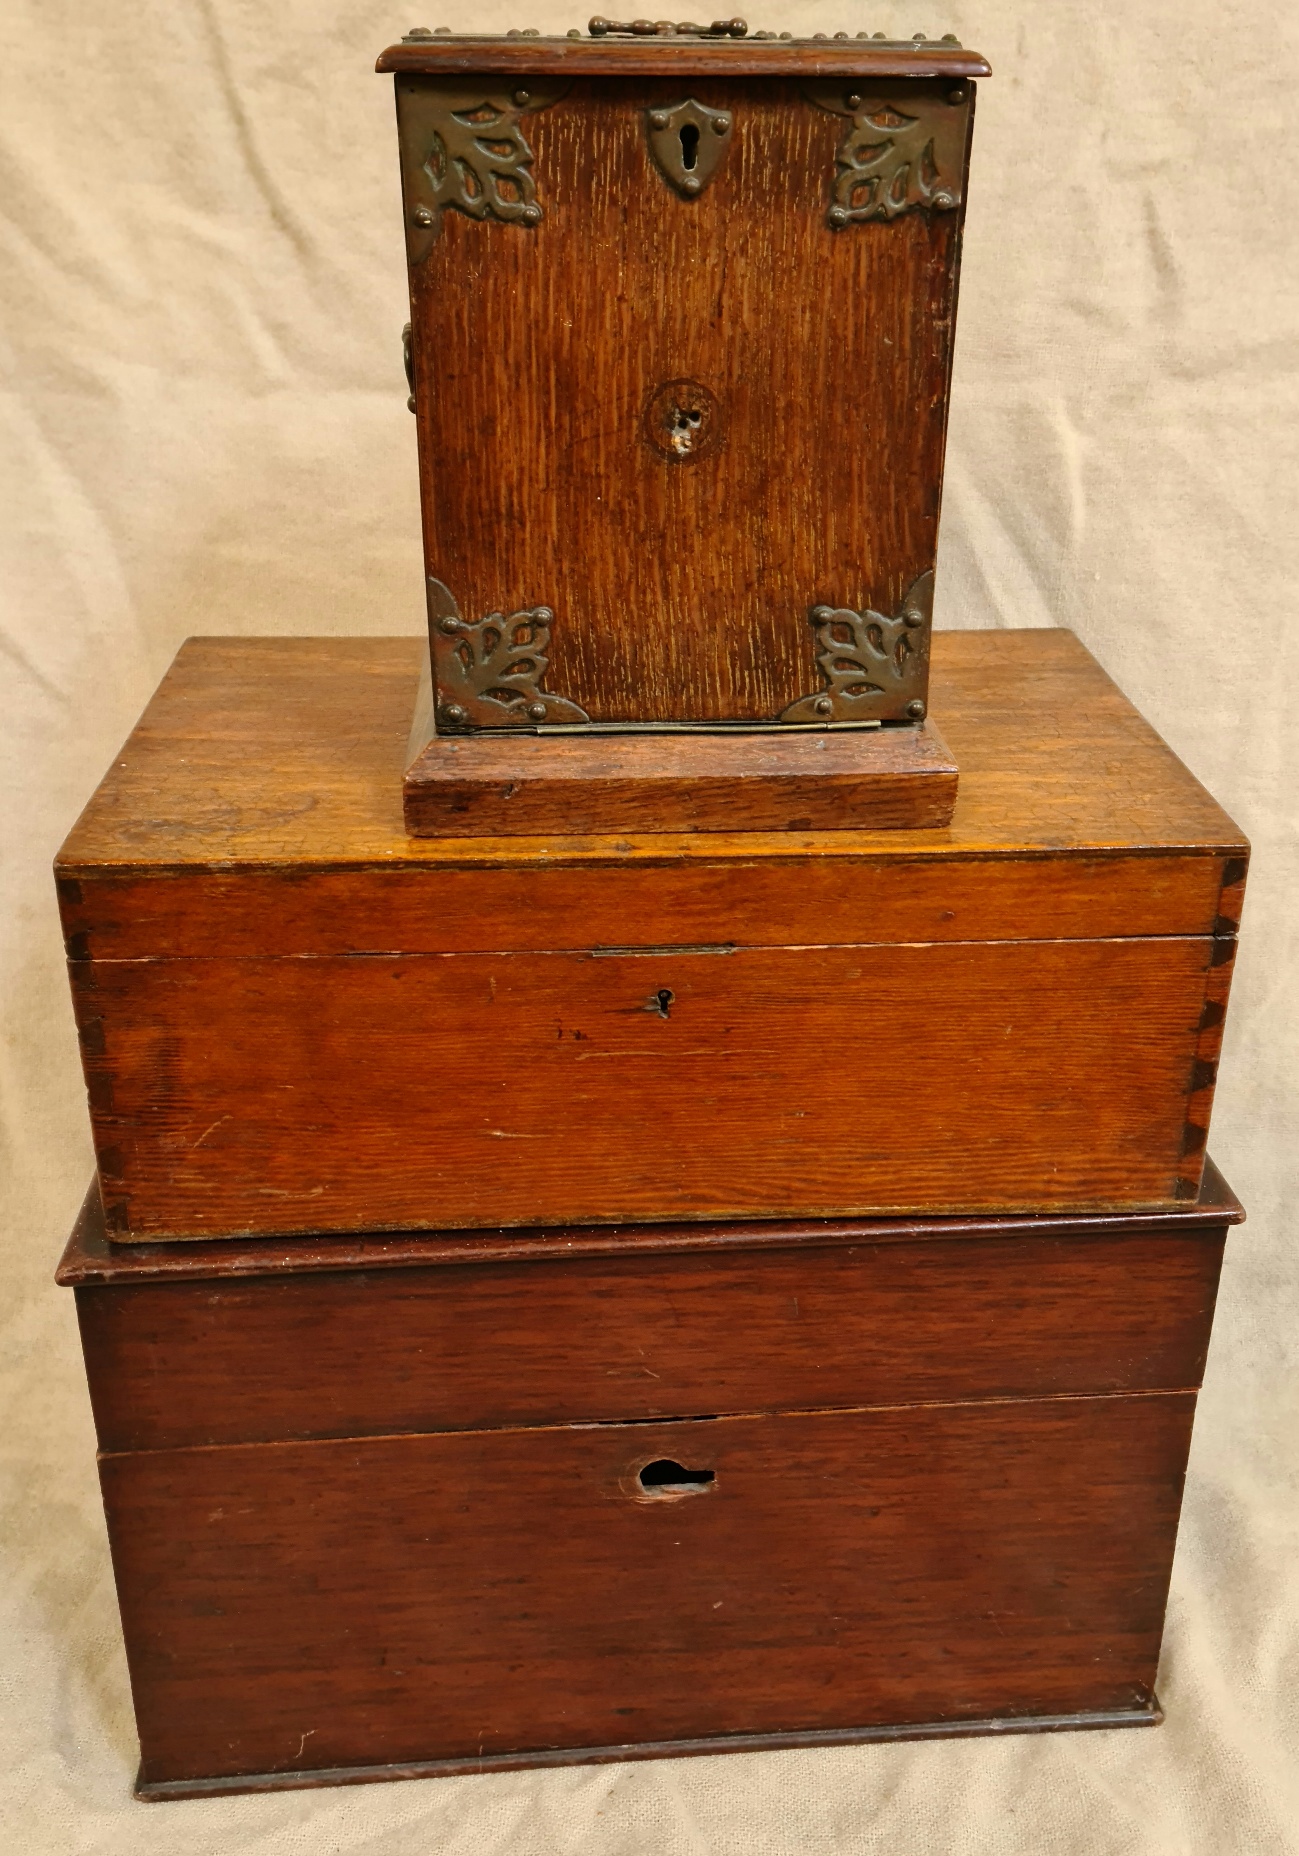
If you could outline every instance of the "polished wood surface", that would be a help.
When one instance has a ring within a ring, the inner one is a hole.
[[[956,1210],[1044,1210],[1168,1202],[1179,1195],[1191,1070],[1215,943],[1204,937],[1161,939],[533,955],[73,962],[74,991],[109,1229],[143,1239],[281,1232]]]
[[[70,956],[131,959],[165,954],[429,951],[730,941],[771,944],[1214,932],[1225,867],[1248,853],[1241,833],[1067,630],[938,633],[934,641],[933,715],[962,773],[953,824],[946,831],[700,834],[428,840],[407,837],[400,808],[403,759],[424,646],[419,639],[192,639],[185,646],[61,850],[57,865]]]
[[[101,1459],[102,1479],[142,1747],[144,1783],[708,1736],[1150,1706],[1195,1397],[1185,1392],[723,1418],[674,1424],[602,1425],[143,1452]],[[638,1477],[657,1458],[714,1476],[692,1494],[648,1493]]]
[[[412,641],[202,641],[187,648],[59,857],[60,892],[95,1132],[113,1229],[124,1238],[912,1211],[1093,1208],[1195,1197],[1246,865],[1241,835],[1067,633],[948,634],[936,655],[941,725],[964,769],[953,825],[946,832],[736,833],[625,837],[410,840],[401,830],[397,779],[419,646]],[[890,1105],[846,1152],[836,1121],[870,1074],[872,1103]]]
[[[1118,1708],[1056,1714],[974,1717],[959,1720],[816,1730],[806,1732],[742,1733],[653,1742],[623,1743],[607,1747],[553,1748],[511,1754],[473,1755],[461,1759],[419,1760],[341,1767],[245,1773],[213,1779],[150,1780],[137,1776],[134,1797],[148,1803],[229,1795],[400,1781],[543,1768],[723,1754],[899,1743],[923,1739],[952,1739],[1059,1732],[1098,1731],[1161,1725],[1165,1716],[1156,1696]]]
[[[136,1245],[108,1240],[97,1180],[91,1185],[58,1267],[57,1282],[68,1287],[196,1281],[360,1270],[369,1278],[376,1272],[429,1265],[532,1262],[634,1255],[646,1257],[889,1244],[1042,1237],[1041,1218],[1027,1215],[743,1221],[511,1229],[477,1232],[418,1231],[394,1235],[360,1234]],[[1244,1219],[1244,1209],[1212,1161],[1207,1158],[1197,1198],[1172,1208],[1139,1212],[1080,1213],[1052,1220],[1051,1235],[1063,1238],[1196,1234],[1216,1236]]]
[[[1226,1226],[1205,1233],[1015,1236],[668,1256],[630,1251],[623,1257],[356,1271],[80,1289],[77,1307],[101,1450],[116,1452],[334,1436],[721,1415],[764,1410],[1185,1388],[1201,1382]]]
[[[818,605],[894,614],[935,561],[963,213],[914,211],[881,223],[834,230],[825,217],[846,119],[810,101],[795,80],[701,78],[690,94],[703,106],[730,114],[733,148],[698,200],[683,201],[656,171],[645,134],[645,110],[680,103],[676,77],[625,81],[602,77],[575,80],[556,103],[525,118],[543,216],[536,228],[484,225],[458,211],[443,212],[439,236],[409,267],[426,564],[468,620],[543,605],[552,609],[545,689],[579,704],[593,722],[774,722],[788,706],[825,688],[809,613]],[[697,455],[665,455],[645,434],[652,404],[667,392],[709,421]],[[940,80],[897,81],[891,108],[956,112],[967,139],[971,88]],[[418,171],[431,133],[419,103],[423,79],[398,78],[398,117]]]
[[[518,37],[455,35],[388,47],[380,56],[375,69],[382,73],[543,75],[674,76],[779,76],[792,73],[802,77],[981,77],[990,75],[990,66],[979,53],[939,42],[878,44],[866,40],[812,39],[792,41],[712,40],[689,37],[656,39]]]
[[[861,731],[622,735],[433,737],[404,774],[404,818],[410,834],[422,837],[528,835],[556,828],[567,832],[910,829],[943,828],[951,821],[959,774],[935,727],[923,724]]]
[[[966,1219],[629,1231],[621,1254],[599,1253],[600,1232],[454,1238],[110,1248],[94,1202],[83,1211],[59,1275],[77,1289],[111,1542],[143,1752],[139,1796],[167,1798],[546,1764],[891,1738],[1152,1723],[1160,1718],[1152,1689],[1196,1388],[1202,1373],[1223,1236],[1242,1209],[1210,1162],[1199,1201],[1175,1212],[1071,1219]]]

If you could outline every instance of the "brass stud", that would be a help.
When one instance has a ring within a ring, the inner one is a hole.
[[[514,100],[516,104],[521,107],[526,105],[531,99],[531,93],[526,89],[521,88],[514,93]]]
[[[815,622],[824,622],[833,616],[833,609],[826,605],[818,605],[812,609],[810,617]]]
[[[966,92],[963,88],[958,86],[951,91],[948,96],[949,103],[954,105],[962,103],[966,97]]]
[[[529,705],[526,712],[529,718],[535,721],[544,721],[547,712],[545,703],[538,702]]]
[[[924,719],[926,712],[926,704],[920,700],[916,700],[907,704],[905,713],[910,720],[919,721]]]
[[[833,702],[827,695],[816,699],[813,705],[814,710],[817,714],[827,716],[831,715],[833,711]]]
[[[694,194],[700,191],[702,183],[697,175],[687,175],[680,181],[683,192]]]
[[[849,212],[841,206],[831,206],[827,213],[827,224],[833,228],[841,228],[849,224]]]
[[[547,606],[540,606],[533,609],[532,616],[539,624],[550,624],[554,619],[554,611]]]
[[[542,209],[536,203],[528,203],[521,208],[519,218],[522,223],[530,225],[538,224],[542,218]]]
[[[423,227],[430,227],[435,223],[433,214],[427,207],[421,206],[416,208],[412,216],[414,224]]]
[[[664,129],[668,123],[668,112],[661,110],[653,110],[650,114],[650,122],[652,127],[656,129]]]
[[[731,125],[731,119],[727,116],[719,116],[714,119],[712,125],[715,133],[719,135],[725,135],[728,131]]]
[[[862,98],[860,94],[853,92],[846,97],[846,105],[849,109],[856,110],[861,106]]]
[[[954,197],[946,191],[941,191],[934,194],[932,203],[938,210],[949,210],[954,207],[956,203]]]
[[[444,718],[451,722],[460,722],[467,719],[466,711],[461,706],[454,704],[443,704],[441,712]]]
[[[453,635],[462,629],[463,622],[460,618],[453,616],[447,616],[440,619],[439,626],[440,631],[447,635]]]
[[[907,608],[902,615],[905,624],[912,628],[921,626],[924,621],[922,613],[914,608]]]

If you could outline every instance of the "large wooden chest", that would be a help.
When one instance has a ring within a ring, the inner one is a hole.
[[[1175,1205],[1197,1194],[1246,867],[1242,835],[1066,631],[941,633],[934,648],[933,707],[963,769],[956,814],[949,830],[413,840],[401,828],[400,778],[419,640],[201,639],[188,643],[59,856],[59,886],[105,1206],[113,1235],[138,1240],[277,1233]]]
[[[1241,1210],[1210,1165],[1198,1203],[1150,1214],[711,1226],[128,1246],[108,1243],[94,1191],[60,1270],[76,1292],[99,1442],[101,1475],[143,1755],[139,1789],[145,1798],[594,1759],[941,1734],[1149,1723],[1185,1465],[1225,1234]]]

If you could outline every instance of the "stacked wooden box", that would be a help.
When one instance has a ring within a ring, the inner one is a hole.
[[[145,1798],[662,1753],[1158,1720],[1154,1682],[1183,1478],[1226,1229],[1243,1214],[1204,1152],[1247,863],[1240,833],[1066,631],[940,633],[925,700],[960,777],[948,823],[811,830],[789,808],[816,788],[816,760],[782,737],[777,775],[740,743],[730,772],[758,793],[733,830],[697,829],[716,796],[703,756],[661,801],[677,828],[594,828],[670,765],[671,748],[571,742],[562,780],[543,736],[434,735],[422,765],[447,829],[409,836],[401,784],[424,645],[415,639],[191,639],[61,852],[57,875],[100,1174],[59,1272],[76,1289],[141,1746]],[[849,809],[896,775],[824,733],[844,755]],[[526,756],[531,793],[524,831],[498,778],[502,755]],[[480,769],[448,800],[447,742]],[[679,65],[701,87],[722,47],[705,44]],[[868,51],[813,51],[834,78]],[[793,678],[792,631],[772,660]],[[905,778],[932,779],[935,748]]]

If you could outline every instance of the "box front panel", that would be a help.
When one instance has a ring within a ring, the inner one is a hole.
[[[972,86],[934,80],[877,82],[862,107],[877,107],[881,147],[907,122],[924,130],[911,163],[893,161],[898,213],[835,226],[828,217],[854,121],[841,83],[816,102],[794,81],[697,79],[579,80],[545,107],[514,108],[512,85],[479,80],[505,110],[481,135],[520,139],[532,158],[510,184],[535,187],[536,224],[420,203],[472,109],[431,79],[399,78],[428,566],[467,621],[543,606],[551,610],[545,687],[596,721],[775,721],[789,705],[824,688],[810,612],[817,605],[893,615],[934,560]],[[725,156],[695,197],[683,197],[655,160],[651,119],[687,100],[702,110],[700,156],[722,147]],[[947,177],[929,171],[936,148]]]
[[[726,1735],[1143,1707],[1151,1698],[1194,1402],[1190,1393],[731,1419],[670,1425],[519,1431],[151,1453],[102,1459],[104,1488],[147,1782]],[[642,1474],[651,1462],[672,1463],[697,1479],[686,1494]]]
[[[315,1273],[80,1288],[78,1310],[100,1448],[114,1452],[317,1437],[679,1417],[982,1397],[1188,1389],[1202,1380],[1225,1230],[1031,1235],[676,1255],[633,1253],[615,1257]]]
[[[154,1237],[960,1210],[1043,1210],[1167,1203],[1195,1196],[1202,1146],[1181,1183],[1191,1086],[1212,1090],[1212,1063],[1199,1075],[1197,1051],[1217,942],[1174,937],[1151,940],[669,951],[657,954],[404,956],[73,963],[105,1205],[115,1234]]]

